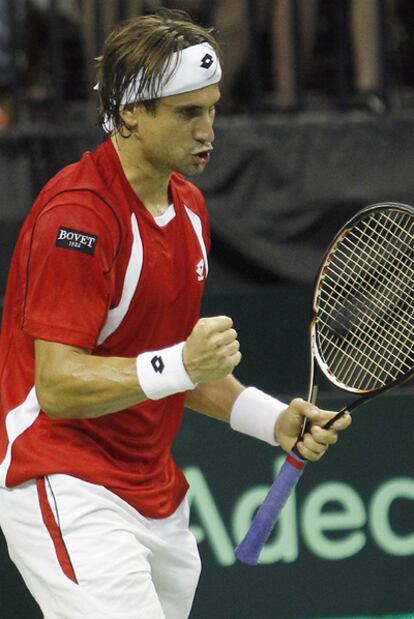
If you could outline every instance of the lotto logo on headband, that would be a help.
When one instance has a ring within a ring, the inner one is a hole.
[[[211,67],[211,66],[214,61],[213,57],[209,54],[207,53],[202,59],[200,67],[207,69]]]

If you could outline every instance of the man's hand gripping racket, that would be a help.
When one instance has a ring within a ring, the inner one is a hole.
[[[325,254],[318,272],[314,288],[310,329],[310,369],[308,401],[315,403],[320,379],[323,375],[338,388],[358,396],[355,400],[342,408],[323,428],[329,428],[341,417],[376,396],[395,387],[413,376],[414,370],[414,210],[411,206],[395,203],[386,203],[370,206],[356,214],[338,233]],[[276,523],[280,513],[304,471],[306,463],[295,446],[290,452],[263,503],[256,514],[247,533],[235,550],[236,557],[245,564],[257,565],[261,550]],[[299,439],[304,435],[307,426],[305,422]]]

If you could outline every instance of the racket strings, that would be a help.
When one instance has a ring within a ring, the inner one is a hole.
[[[383,254],[386,248],[390,254],[390,247],[385,248],[384,241],[388,239],[384,237],[382,245],[377,243],[378,249],[383,252],[377,251],[375,246],[368,246],[364,245],[361,250],[361,255],[352,262],[352,257],[345,256],[345,260],[342,261],[342,267],[346,269],[349,267],[354,267],[351,271],[352,276],[357,275],[358,271],[362,272],[364,285],[370,286],[369,278],[366,271],[361,270],[370,266],[376,270],[375,285],[376,288],[387,285],[388,288],[393,292],[400,289],[401,280],[411,286],[412,282],[412,277],[410,271],[413,265],[414,261],[407,256],[403,256],[409,259],[409,264],[406,264],[408,271],[406,273],[400,268],[397,273],[394,269],[387,268],[387,256]],[[373,237],[366,235],[365,239],[367,244],[373,242]],[[355,236],[351,231],[349,236]],[[394,245],[391,249],[397,249]],[[355,248],[359,249],[358,244]]]
[[[383,365],[384,362],[384,357],[383,354],[380,360]],[[378,330],[377,337],[378,337],[379,332]],[[395,369],[395,365],[394,363],[394,367]],[[369,351],[370,353],[372,352],[370,351]]]
[[[409,322],[410,314],[402,308],[403,299],[401,295],[399,300],[401,307],[399,315],[395,317],[394,324],[389,318],[387,324],[387,330],[383,329],[385,337],[391,337],[392,341],[406,349],[409,353],[411,350],[411,343],[404,344],[401,337],[401,327],[408,329],[412,328]],[[330,295],[331,307],[324,307],[320,310],[332,321],[336,321],[341,329],[347,330],[351,325],[360,330],[360,321],[356,321],[355,317],[346,324],[346,318],[344,310],[340,313],[335,306],[337,299],[335,286],[330,286],[327,281],[325,293]],[[369,325],[369,319],[371,319],[372,327],[380,336],[382,327],[378,324],[377,320],[383,318],[383,311],[390,311],[386,304],[377,296],[381,314],[373,307],[371,312],[373,316],[369,316],[368,311],[365,312],[365,317]],[[372,287],[368,292],[377,292],[376,287]],[[406,305],[408,310],[409,304],[407,301]],[[369,331],[365,334],[369,337]],[[367,307],[369,302],[365,301]],[[359,304],[356,300],[355,305]]]
[[[405,366],[401,364],[401,354],[398,349],[402,347],[403,341],[401,337],[399,342],[395,337],[396,329],[390,329],[391,322],[389,321],[386,329],[376,320],[377,316],[372,312],[371,303],[368,307],[369,311],[364,319],[359,315],[358,331],[351,332],[352,337],[348,339],[346,351],[353,347],[352,354],[358,353],[363,359],[364,365],[369,364],[376,371],[382,371],[385,380],[393,377],[396,371],[404,370]],[[357,380],[362,374],[364,367],[360,365],[359,375],[353,378]],[[397,351],[390,349],[390,342],[397,346]],[[346,357],[341,356],[342,364],[345,367]],[[361,342],[365,344],[365,350],[361,350]],[[374,345],[369,344],[374,336],[375,338]],[[349,375],[345,375],[345,380],[349,380]],[[332,357],[328,360],[332,365]],[[401,311],[401,298],[399,305]],[[358,313],[361,314],[360,307]],[[392,342],[389,341],[391,335]],[[397,352],[400,356],[396,357]]]
[[[374,265],[377,270],[377,276],[374,284],[366,281],[363,282],[368,290],[374,290],[375,302],[375,308],[374,313],[378,319],[383,318],[382,314],[375,309],[382,308],[388,313],[390,310],[389,300],[392,300],[394,308],[398,309],[398,328],[401,329],[401,326],[407,326],[410,332],[412,327],[411,323],[412,319],[412,314],[408,311],[408,307],[412,305],[411,299],[412,289],[412,273],[413,261],[408,255],[402,255],[402,258],[408,258],[408,260],[399,259],[399,264],[395,264],[396,257],[390,253],[390,247],[385,245],[385,241],[389,241],[385,233],[377,244],[381,252],[376,250],[375,246],[370,245],[372,250],[368,257],[377,261]],[[405,295],[407,300],[407,292],[408,294],[408,305],[404,314],[402,301]],[[389,268],[384,269],[384,263],[385,261],[392,266],[392,270]],[[367,253],[366,248],[362,257],[366,259]],[[385,232],[389,232],[382,226],[381,233]],[[392,263],[390,263],[388,256],[391,254]],[[384,254],[385,248],[389,254]],[[410,240],[414,240],[412,236]]]
[[[414,219],[408,214],[394,210],[375,214],[366,219],[362,219],[338,241],[322,271],[319,296],[318,320],[319,352],[330,373],[346,385],[356,389],[369,390],[385,385],[414,366],[413,339],[414,241]]]
[[[365,299],[364,303],[365,313],[364,315],[365,319],[364,327],[371,325],[379,337],[382,330],[384,337],[390,337],[397,344],[404,347],[404,342],[401,337],[401,325],[412,328],[408,321],[409,316],[408,311],[404,311],[403,298],[403,294],[400,294],[398,300],[399,310],[398,314],[394,319],[394,325],[389,314],[387,324],[388,329],[385,331],[381,324],[377,323],[377,319],[382,319],[384,311],[389,312],[390,308],[388,303],[384,302],[379,296],[380,291],[376,288],[368,284],[368,292],[376,293],[379,306],[382,311],[380,315],[376,308]],[[336,315],[333,315],[332,310],[328,313],[330,318],[337,321],[340,327],[345,330],[351,326],[340,320],[344,313],[340,314],[336,308]],[[330,293],[331,306],[335,308],[335,295],[337,291],[335,287],[331,286],[327,283],[328,288],[325,292]],[[356,329],[360,328],[360,319],[357,323],[354,318],[352,324]],[[405,296],[411,297],[411,290],[405,290]],[[404,302],[406,310],[409,305],[410,298]],[[411,343],[405,347],[409,353],[411,349]],[[355,306],[359,309],[360,302],[355,301]],[[341,293],[349,291],[342,286]],[[367,339],[372,333],[366,331]],[[337,275],[341,275],[339,272],[334,270]],[[396,304],[394,298],[394,311]],[[358,277],[355,277],[355,281],[358,281]],[[338,280],[341,285],[342,280]]]
[[[346,346],[338,345],[337,340],[328,332],[324,334],[323,330],[320,334],[321,339],[324,340],[324,347],[328,352],[324,355],[329,367],[335,368],[335,374],[341,376],[344,383],[348,384],[351,379],[351,371],[353,375],[353,382],[357,385],[361,387],[359,380],[363,376],[366,383],[368,379],[367,375],[375,381],[385,384],[387,378],[392,379],[400,372],[410,367],[410,364],[404,364],[391,352],[383,347],[376,348],[365,341],[365,346],[361,349],[361,338],[357,335],[346,342]],[[364,386],[371,388],[372,383],[369,383]]]
[[[380,234],[378,245],[379,250],[383,250],[384,260],[378,260],[378,268],[384,268],[384,261],[387,263],[387,268],[381,273],[382,279],[378,281],[376,285],[377,291],[382,293],[386,300],[385,304],[387,313],[386,322],[387,330],[384,330],[384,335],[388,337],[393,334],[397,334],[398,345],[410,353],[412,349],[412,339],[413,275],[413,259],[408,253],[412,254],[413,235],[408,234],[409,229],[398,226],[399,237],[392,233],[392,229],[388,228],[379,220],[376,227]],[[410,218],[405,218],[405,226],[410,223]],[[401,251],[403,241],[405,251]],[[403,340],[405,334],[407,341]],[[381,327],[381,321],[377,325]],[[376,251],[375,256],[380,254]],[[384,318],[382,315],[377,318]]]
[[[411,280],[410,271],[414,265],[414,260],[409,256],[401,251],[401,246],[399,247],[392,243],[389,237],[388,231],[383,227],[381,231],[385,233],[382,244],[377,243],[378,250],[386,251],[389,253],[384,256],[384,253],[375,252],[375,246],[372,246],[372,251],[370,255],[366,250],[363,257],[366,259],[374,258],[376,262],[372,265],[377,269],[376,276],[376,283],[379,283],[379,278],[382,273],[384,282],[389,286],[396,286],[399,288],[401,279],[411,286]],[[392,259],[400,261],[400,267],[397,271],[389,267],[388,255],[391,255]],[[372,244],[373,238],[366,235],[366,241]],[[408,270],[406,273],[403,269],[404,264]],[[400,255],[392,253],[392,250],[398,252]],[[381,272],[377,270],[381,268]]]
[[[326,347],[327,344],[331,346],[331,350],[341,354],[341,365],[337,366],[331,358],[327,360],[329,368],[334,368],[328,372],[339,378],[340,381],[346,385],[361,389],[370,389],[387,384],[384,374],[384,364],[372,359],[368,353],[364,354],[355,355],[353,351],[346,350],[342,347],[338,346],[334,339],[329,337],[321,336]],[[388,373],[388,378],[393,378],[396,373]]]
[[[386,384],[387,380],[392,380],[397,376],[400,371],[404,371],[405,367],[409,368],[411,364],[396,364],[393,359],[399,360],[396,356],[396,350],[382,353],[380,348],[368,347],[365,340],[362,347],[360,341],[356,338],[350,339],[343,345],[339,346],[337,341],[330,337],[326,337],[323,343],[323,335],[321,335],[323,345],[325,345],[325,357],[333,373],[337,376],[347,385],[360,389],[371,389]],[[327,352],[327,345],[331,346],[329,355]]]
[[[332,335],[320,333],[320,336],[324,342],[325,349],[329,350],[330,354],[325,354],[325,359],[331,369],[332,367],[335,375],[341,377],[342,382],[360,388],[365,388],[369,389],[374,388],[379,385],[385,385],[388,380],[393,380],[399,373],[407,371],[412,365],[405,360],[399,359],[393,354],[388,354],[380,351],[383,349],[375,349],[374,346],[361,348],[359,341],[348,341],[346,346],[340,346]]]
[[[362,271],[363,276],[362,280],[358,270],[361,271],[361,261],[352,260],[352,256],[347,261],[347,256],[341,261],[340,256],[341,252],[337,252],[341,268],[341,270],[336,272],[336,277],[333,281],[340,284],[342,280],[351,294],[354,283],[360,287],[361,281],[368,289],[375,290],[376,302],[377,304],[379,301],[379,307],[384,307],[388,311],[389,309],[388,298],[390,291],[393,295],[397,292],[401,291],[401,284],[397,290],[396,286],[397,282],[404,282],[409,285],[411,290],[412,277],[407,277],[406,273],[400,269],[398,273],[398,277],[387,269],[387,280],[388,286],[385,287],[378,274],[374,285],[366,275],[364,278],[364,271]],[[383,296],[385,303],[377,296],[380,290],[384,293]],[[375,255],[373,250],[369,256],[371,260]],[[344,278],[344,274],[347,274],[348,270],[351,277]],[[377,259],[377,271],[380,265]],[[407,312],[407,319],[412,318]],[[391,275],[395,278],[393,283]],[[355,244],[353,248],[358,247]],[[389,285],[390,282],[395,285]],[[364,306],[366,310],[366,304]],[[377,256],[379,255],[377,251]]]
[[[363,307],[365,316],[369,316],[368,310],[371,310],[373,320],[380,320],[384,317],[384,312],[389,314],[390,308],[389,302],[389,286],[384,293],[384,288],[379,281],[376,286],[362,278],[353,269],[350,273],[353,277],[351,288],[348,284],[348,280],[344,278],[344,274],[347,274],[348,264],[337,255],[341,268],[339,271],[333,263],[331,266],[332,273],[335,275],[335,279],[327,272],[326,281],[327,288],[325,292],[330,294],[331,305],[334,307],[334,298],[339,288],[341,294],[348,293],[350,294],[355,293],[355,285],[363,283],[365,287],[363,303]],[[412,290],[406,278],[400,278],[407,283],[404,290],[400,287],[398,291],[395,286],[391,291],[394,295],[399,293],[397,304],[395,295],[393,300],[394,308],[398,307],[399,311],[394,320],[395,325],[393,325],[390,314],[388,318],[387,324],[389,328],[388,336],[397,341],[399,345],[403,345],[400,331],[402,327],[406,327],[410,335],[412,326],[410,321],[412,317],[409,311],[411,304],[411,300]],[[354,295],[354,301],[353,316],[361,303]],[[337,320],[342,329],[347,327],[341,320],[342,315],[337,312],[338,315]],[[369,302],[369,294],[375,295],[375,304]],[[411,342],[407,346],[408,350],[411,350]],[[373,322],[374,328],[377,328],[377,322]],[[334,317],[331,312],[332,319]]]

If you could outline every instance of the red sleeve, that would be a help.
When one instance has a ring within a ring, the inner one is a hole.
[[[23,330],[33,337],[91,349],[95,347],[98,336],[104,323],[111,297],[112,268],[117,245],[115,220],[106,221],[92,208],[84,205],[70,204],[48,205],[39,216],[33,230],[27,265],[27,272],[23,321]]]

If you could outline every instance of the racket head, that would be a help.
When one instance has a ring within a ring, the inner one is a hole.
[[[373,395],[391,388],[411,377],[414,366],[414,208],[405,204],[388,202],[368,206],[354,215],[338,232],[324,255],[315,281],[310,330],[311,363],[309,400],[315,401],[314,360],[327,379],[341,389],[359,395]]]

